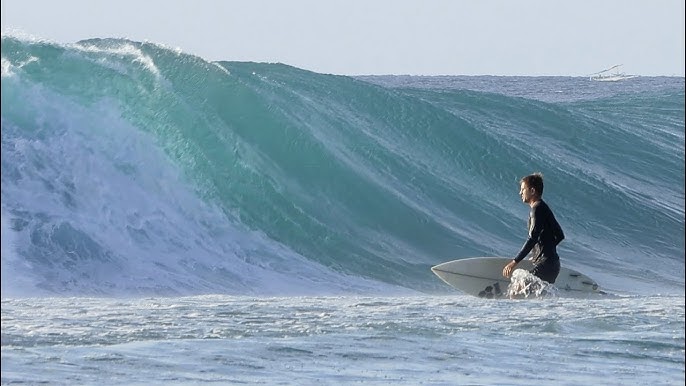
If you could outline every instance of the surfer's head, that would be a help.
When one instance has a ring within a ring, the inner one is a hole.
[[[544,185],[543,184],[543,175],[539,172],[537,172],[526,176],[520,179],[520,195],[523,202],[527,203],[531,203],[536,201],[542,197]]]

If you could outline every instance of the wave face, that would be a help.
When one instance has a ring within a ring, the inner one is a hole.
[[[609,289],[647,293],[684,289],[684,78],[637,78],[622,84],[596,84],[577,78],[442,77],[350,77],[319,74],[279,64],[208,61],[160,46],[118,39],[97,39],[66,45],[2,35],[2,296],[51,295],[307,294],[428,292],[445,290],[445,285],[430,273],[429,266],[465,256],[514,256],[525,239],[528,208],[518,199],[518,178],[537,170],[545,173],[545,197],[568,235],[560,249],[563,265],[585,272]]]

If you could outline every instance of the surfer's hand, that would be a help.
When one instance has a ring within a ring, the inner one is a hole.
[[[503,268],[502,275],[507,278],[509,278],[511,275],[513,270],[516,266],[519,263],[513,260],[509,263]]]

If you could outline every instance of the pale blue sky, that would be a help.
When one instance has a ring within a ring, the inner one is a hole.
[[[123,0],[109,1],[87,0],[2,0],[2,32],[17,30],[39,38],[65,43],[96,37],[121,37],[163,44],[211,60],[230,60],[283,63],[317,72],[354,75],[364,74],[465,75],[585,75],[616,64],[624,64],[624,72],[642,75],[684,75],[685,61],[684,0],[678,0],[461,0],[242,0]]]

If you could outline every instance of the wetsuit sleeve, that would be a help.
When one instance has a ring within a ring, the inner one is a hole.
[[[565,236],[563,231],[560,225],[555,218],[553,222],[554,224],[554,231],[555,245],[557,246],[561,241],[565,239]]]
[[[514,259],[517,263],[524,259],[534,246],[540,235],[543,230],[544,223],[543,214],[543,210],[538,209],[542,206],[538,205],[531,209],[530,216],[531,223],[528,237],[526,241],[517,255]]]

